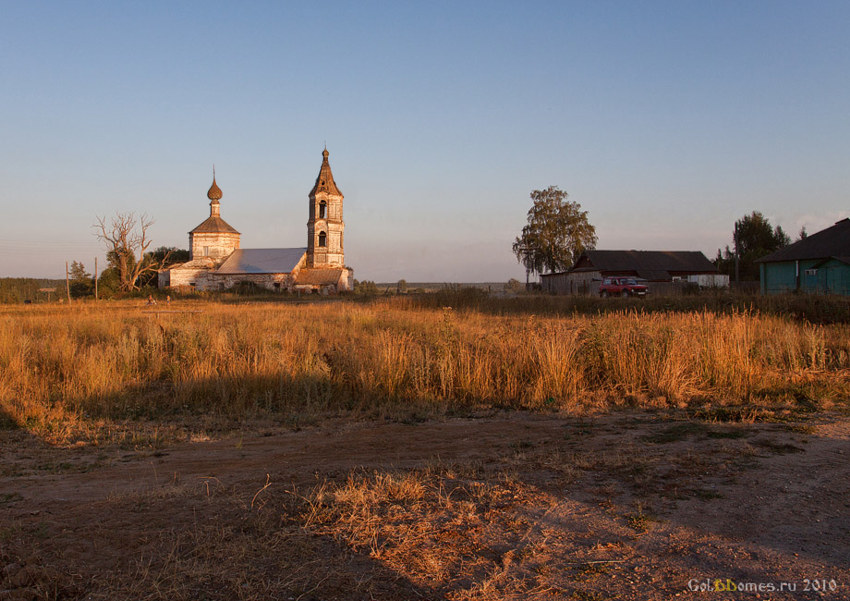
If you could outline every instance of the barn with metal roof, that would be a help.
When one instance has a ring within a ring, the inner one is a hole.
[[[541,275],[542,285],[545,291],[558,294],[597,294],[600,281],[605,277],[620,276],[628,276],[649,282],[651,290],[661,288],[658,284],[677,282],[689,282],[704,287],[728,286],[728,276],[720,274],[714,264],[700,251],[650,251],[628,250],[587,250],[580,255],[570,270],[566,272]]]
[[[827,293],[850,295],[850,218],[845,218],[828,228],[804,238],[756,261],[759,265],[761,290],[763,294],[774,294],[788,292]]]

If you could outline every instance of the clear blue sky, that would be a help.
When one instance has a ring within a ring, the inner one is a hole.
[[[756,209],[794,236],[804,224],[810,234],[850,214],[850,2],[717,1],[449,2],[26,2],[0,0],[0,276],[60,276],[66,259],[92,264],[103,252],[90,229],[97,216],[132,210],[155,218],[154,245],[188,247],[188,231],[206,218],[213,162],[223,191],[222,216],[242,233],[243,248],[306,246],[307,199],[327,144],[335,177],[345,196],[346,258],[359,279],[425,281],[501,281],[525,275],[509,249],[525,222],[530,190],[557,185],[586,210],[599,235],[599,249],[703,250],[710,258],[730,241],[734,220]]]

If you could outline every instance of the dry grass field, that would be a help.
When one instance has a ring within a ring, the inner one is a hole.
[[[847,399],[850,388],[850,325],[818,325],[750,311],[642,312],[639,304],[623,305],[619,312],[549,316],[514,310],[503,314],[455,306],[419,307],[403,297],[365,304],[346,302],[225,304],[187,300],[149,308],[141,300],[77,306],[9,306],[0,311],[0,409],[11,422],[53,443],[96,442],[153,435],[138,427],[146,420],[157,425],[156,436],[204,434],[204,429],[231,428],[253,418],[299,420],[341,411],[395,417],[455,414],[484,407],[582,412],[620,406],[722,408],[756,414],[774,410],[827,409]]]
[[[845,319],[823,324],[750,309],[686,310],[623,302],[594,310],[553,311],[549,301],[492,301],[426,297],[356,301],[234,303],[184,300],[149,308],[141,301],[55,306],[9,306],[0,311],[0,599],[664,599],[705,595],[688,589],[714,580],[774,585],[760,599],[850,599],[850,418],[850,330]]]

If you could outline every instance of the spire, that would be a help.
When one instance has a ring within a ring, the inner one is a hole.
[[[342,193],[336,185],[334,181],[328,159],[329,153],[326,146],[322,153],[323,157],[323,160],[318,177],[314,186],[309,195],[313,195],[318,192],[324,192],[342,196]]]
[[[206,196],[210,199],[210,217],[219,217],[220,213],[220,200],[223,194],[221,190],[217,185],[215,178],[215,168],[213,165],[213,182]]]

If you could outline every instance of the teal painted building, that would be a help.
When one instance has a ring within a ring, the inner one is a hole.
[[[811,235],[795,243],[758,260],[760,271],[761,294],[775,294],[791,292],[850,295],[850,219],[843,219],[831,227]]]

